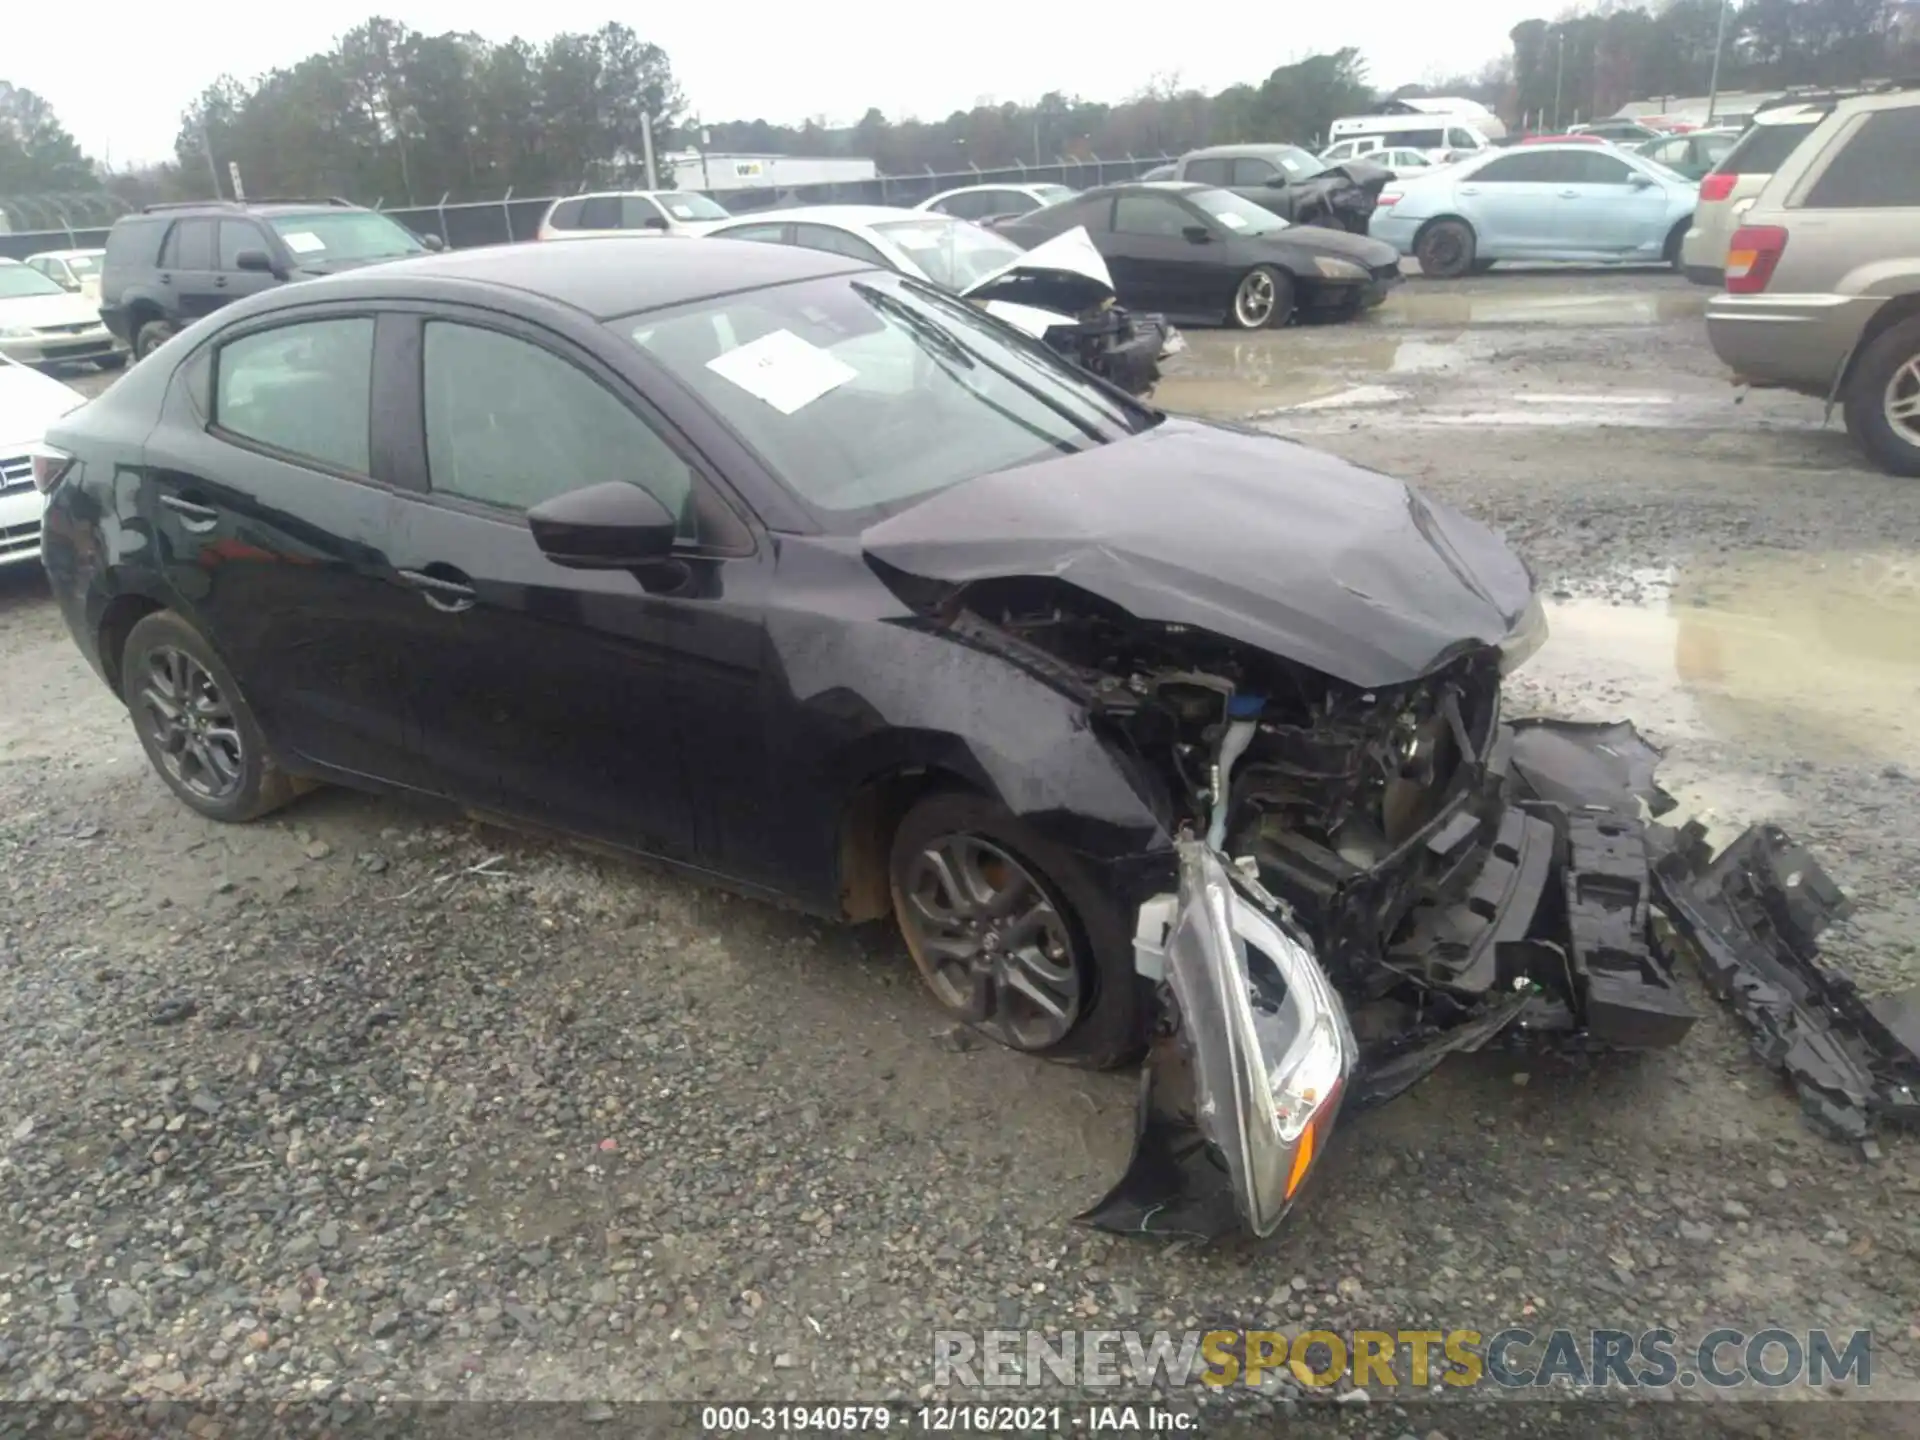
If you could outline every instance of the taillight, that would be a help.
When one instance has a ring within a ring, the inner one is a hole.
[[[1377,206],[1382,208],[1389,207],[1397,203],[1403,198],[1403,194],[1395,192],[1382,192],[1378,197],[1376,202]]]
[[[1788,232],[1779,226],[1743,226],[1736,230],[1730,243],[1725,272],[1727,292],[1733,294],[1752,294],[1764,291],[1781,257],[1788,239]]]
[[[1718,202],[1726,200],[1731,194],[1738,179],[1737,173],[1716,171],[1708,174],[1701,181],[1698,199],[1702,202]]]
[[[36,490],[43,494],[50,493],[70,471],[74,464],[73,456],[52,446],[42,443],[31,448],[32,482]]]

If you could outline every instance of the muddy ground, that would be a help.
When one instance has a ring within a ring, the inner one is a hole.
[[[648,870],[383,801],[325,792],[252,829],[194,820],[148,772],[125,716],[79,660],[36,573],[0,577],[0,1396],[908,1398],[929,1394],[934,1329],[1593,1327],[1873,1328],[1875,1390],[1913,1379],[1920,1332],[1920,1147],[1888,1135],[1877,1162],[1815,1134],[1712,1003],[1683,1048],[1629,1062],[1478,1057],[1450,1064],[1406,1099],[1348,1124],[1313,1193],[1277,1241],[1200,1247],[1121,1242],[1069,1224],[1123,1165],[1132,1121],[1133,1077],[1072,1073],[964,1041],[944,1025],[886,930],[837,930]],[[1159,396],[1166,406],[1246,419],[1411,479],[1505,531],[1553,594],[1555,638],[1514,684],[1516,708],[1634,719],[1668,752],[1668,786],[1723,827],[1770,819],[1809,841],[1860,904],[1829,945],[1876,988],[1913,982],[1920,903],[1920,491],[1870,470],[1811,400],[1732,394],[1703,340],[1702,293],[1662,273],[1497,273],[1458,285],[1412,283],[1364,322],[1243,337],[1199,332]],[[1475,1435],[1564,1428],[1778,1434],[1912,1420],[1889,1407],[1543,1403],[1515,1411],[1373,1387],[1365,1403],[1311,1414],[1350,1433]],[[1286,1385],[1217,1402],[1243,1412],[1305,1403]]]

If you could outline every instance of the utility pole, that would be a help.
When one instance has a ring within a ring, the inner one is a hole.
[[[641,130],[646,183],[648,190],[657,190],[658,186],[653,139],[652,120],[650,112],[644,110],[641,115]]]
[[[699,131],[701,174],[702,172],[702,190],[711,193],[711,188],[707,152],[711,144],[711,134],[709,129],[702,125]]]
[[[198,125],[213,191],[212,198],[217,200],[223,198],[218,170],[203,115]]]
[[[1717,101],[1718,80],[1729,10],[1728,0],[1721,0],[1716,37],[1716,45],[1713,59],[1706,124],[1711,128]]]
[[[1564,74],[1565,33],[1563,29],[1558,36],[1558,54],[1554,98],[1552,132],[1559,133],[1560,128],[1562,90]]]

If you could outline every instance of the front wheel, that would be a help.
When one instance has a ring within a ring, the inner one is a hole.
[[[1291,319],[1294,309],[1294,290],[1292,277],[1272,266],[1256,266],[1244,276],[1235,292],[1230,317],[1235,328],[1246,330],[1283,326]]]
[[[1129,940],[1131,928],[1072,855],[1048,843],[995,801],[971,793],[941,792],[923,799],[901,820],[890,854],[890,881],[896,918],[924,984],[946,1012],[1009,1049],[1096,1068],[1118,1063],[1137,1051],[1140,1005]]]
[[[124,368],[129,358],[126,352],[118,352],[98,359],[94,362],[101,370],[114,371]]]
[[[235,680],[196,629],[172,611],[159,611],[140,620],[129,634],[122,653],[121,690],[150,763],[176,796],[198,813],[212,819],[235,823],[254,820],[288,803],[301,788],[271,759],[264,737]]]
[[[1423,274],[1435,278],[1458,278],[1471,272],[1476,262],[1476,237],[1470,225],[1460,220],[1441,220],[1433,223],[1421,232],[1414,248]]]
[[[1920,317],[1912,317],[1892,327],[1869,344],[1859,355],[1846,389],[1845,412],[1848,430],[1868,456],[1887,472],[1899,476],[1920,477]]]

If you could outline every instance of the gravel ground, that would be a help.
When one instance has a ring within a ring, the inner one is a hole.
[[[390,802],[326,791],[246,830],[198,822],[148,773],[125,716],[81,663],[37,574],[0,574],[0,1201],[0,1397],[214,1400],[910,1398],[929,1395],[935,1329],[1577,1327],[1872,1327],[1876,1389],[1913,1379],[1920,1328],[1920,1148],[1896,1134],[1873,1161],[1815,1135],[1712,1004],[1688,1044],[1641,1060],[1486,1056],[1454,1062],[1399,1103],[1348,1123],[1311,1196],[1276,1241],[1199,1247],[1122,1242],[1069,1224],[1125,1162],[1135,1078],[1064,1071],[970,1042],[944,1025],[886,930],[831,928],[645,868]],[[1911,983],[1920,875],[1911,702],[1920,686],[1911,594],[1876,581],[1838,610],[1824,579],[1870,558],[1908,577],[1920,534],[1912,487],[1868,470],[1810,401],[1760,396],[1736,406],[1701,338],[1697,293],[1663,274],[1495,274],[1451,288],[1415,283],[1361,325],[1195,339],[1162,401],[1244,416],[1408,478],[1505,530],[1561,602],[1560,637],[1515,687],[1521,707],[1642,719],[1683,798],[1727,819],[1773,819],[1812,843],[1861,906],[1830,947],[1875,984]],[[1892,1406],[1427,1402],[1377,1388],[1356,1404],[1311,1409],[1315,1426],[1384,1437],[1532,1433],[1888,1434],[1914,1417]],[[1755,588],[1826,628],[1762,632],[1758,662],[1679,665],[1618,628],[1637,618],[1724,621]],[[1860,634],[1887,635],[1855,697],[1888,724],[1850,730],[1820,707],[1834,687],[1799,651],[1849,658]],[[1208,1398],[1213,1409],[1257,1416],[1306,1404],[1293,1385]],[[1803,683],[1770,691],[1770,667]]]

